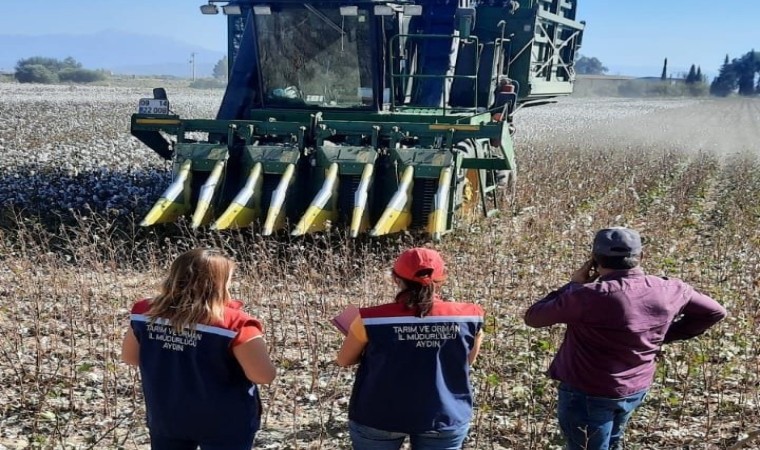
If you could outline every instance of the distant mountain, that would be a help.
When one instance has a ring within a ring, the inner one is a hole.
[[[211,75],[214,65],[226,54],[221,51],[195,46],[169,37],[137,34],[120,31],[108,30],[88,35],[56,34],[34,36],[14,35],[0,35],[0,71],[12,72],[18,60],[34,56],[51,57],[61,59],[71,56],[89,69],[104,69],[123,74],[148,75],[169,75],[181,77],[190,77],[192,72],[190,61],[192,52],[196,54],[195,59],[196,75],[200,77]]]

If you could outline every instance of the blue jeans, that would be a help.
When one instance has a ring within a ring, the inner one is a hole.
[[[398,450],[409,435],[412,450],[460,450],[469,430],[469,423],[454,430],[437,432],[433,431],[419,434],[411,434],[385,431],[359,424],[353,421],[349,421],[349,432],[354,450]]]
[[[622,449],[622,438],[626,424],[637,407],[642,403],[648,391],[644,391],[622,398],[610,398],[590,396],[563,383],[559,386],[558,395],[558,417],[561,430],[566,442],[566,450],[617,450]]]
[[[174,439],[151,434],[151,450],[197,450],[199,446],[201,450],[252,450],[255,433],[242,440],[237,442],[199,442],[192,440]]]

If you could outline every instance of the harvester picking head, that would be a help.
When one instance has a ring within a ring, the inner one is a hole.
[[[203,5],[202,13],[219,13],[218,3],[228,20],[229,82],[216,120],[185,119],[171,113],[166,92],[157,89],[153,98],[141,99],[139,113],[132,116],[131,133],[173,164],[173,181],[142,222],[147,226],[190,215],[193,227],[207,226],[216,229],[256,226],[265,236],[286,229],[295,236],[340,227],[354,237],[364,232],[374,236],[421,228],[437,240],[463,220],[497,212],[504,191],[498,184],[514,181],[516,167],[511,135],[513,115],[519,108],[571,93],[574,77],[573,64],[584,26],[575,20],[576,0],[533,0],[481,3],[468,0],[372,1],[286,1],[235,0]],[[208,137],[199,141],[197,131]]]

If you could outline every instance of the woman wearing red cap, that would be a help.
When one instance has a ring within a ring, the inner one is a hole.
[[[376,449],[399,449],[408,435],[414,450],[441,449],[460,449],[467,434],[472,414],[473,397],[470,382],[470,366],[476,358],[481,343],[484,312],[478,305],[445,301],[439,297],[439,290],[446,277],[445,265],[440,255],[432,249],[416,248],[402,252],[393,266],[393,278],[400,289],[393,303],[360,309],[360,315],[353,321],[336,361],[344,367],[359,363],[349,407],[349,432],[355,450]]]

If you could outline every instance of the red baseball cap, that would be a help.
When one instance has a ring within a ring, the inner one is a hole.
[[[424,285],[428,285],[434,282],[443,282],[446,278],[446,271],[444,262],[440,255],[437,251],[426,248],[412,248],[401,253],[394,264],[393,271],[398,277]]]

